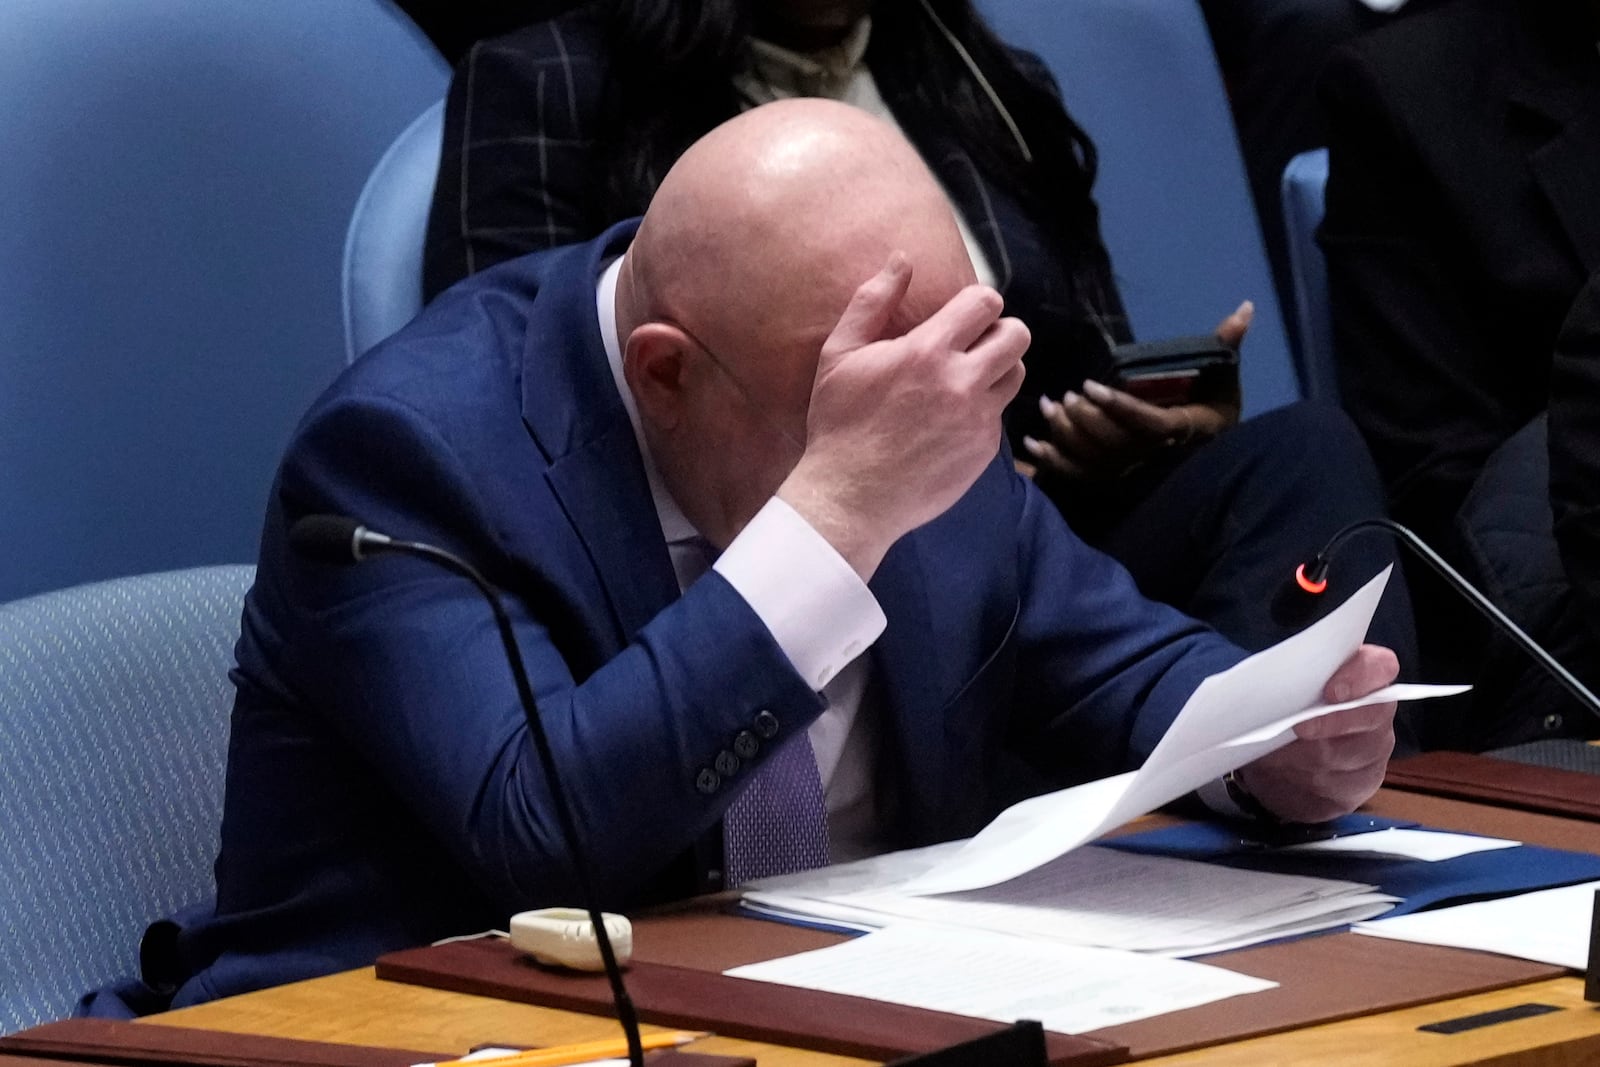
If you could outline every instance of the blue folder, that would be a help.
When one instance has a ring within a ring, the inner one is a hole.
[[[1383,892],[1403,899],[1386,917],[1432,908],[1600,879],[1600,855],[1524,845],[1436,861],[1329,853],[1283,851],[1277,844],[1295,843],[1249,824],[1205,822],[1135,833],[1097,843],[1131,852],[1211,862],[1241,869],[1339,879],[1375,885]],[[1310,839],[1395,827],[1418,828],[1417,824],[1357,815],[1309,829]]]

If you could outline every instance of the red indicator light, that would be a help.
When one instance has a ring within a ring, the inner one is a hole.
[[[1325,577],[1318,581],[1313,581],[1306,575],[1305,564],[1301,563],[1297,568],[1295,574],[1296,581],[1300,588],[1311,595],[1319,595],[1325,591],[1328,583]]]

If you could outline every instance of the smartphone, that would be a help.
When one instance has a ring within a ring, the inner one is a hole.
[[[1237,393],[1238,385],[1238,352],[1209,334],[1114,346],[1111,355],[1114,367],[1111,385],[1159,407],[1224,399]]]

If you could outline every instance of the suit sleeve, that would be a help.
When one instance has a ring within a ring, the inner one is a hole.
[[[590,191],[596,163],[595,119],[603,77],[589,25],[578,16],[539,23],[512,34],[474,45],[457,67],[447,96],[440,164],[430,211],[424,255],[424,300],[428,300],[469,275],[514,257],[593,237],[603,226],[595,220]]]
[[[823,707],[747,604],[720,575],[710,572],[633,636],[629,645],[589,672],[572,648],[578,621],[539,576],[503,557],[493,543],[493,524],[450,446],[447,432],[392,400],[363,399],[326,407],[305,425],[281,476],[277,518],[269,518],[268,540],[297,515],[326,510],[356,516],[373,528],[451,549],[476,562],[501,589],[601,897],[616,906],[637,898],[667,863],[718,821],[742,782],[736,771],[709,789],[701,776],[744,730],[760,733],[759,718],[777,727],[745,770],[816,717]],[[397,795],[454,858],[475,886],[504,912],[574,898],[570,857],[492,617],[475,588],[465,579],[409,557],[382,556],[355,567],[332,567],[268,550],[255,597],[261,617],[247,630],[281,635],[282,647],[257,658],[283,672],[256,685],[278,685],[296,698],[319,732],[330,731]],[[552,558],[537,569],[584,568],[587,561]]]
[[[1490,385],[1515,353],[1489,351],[1472,269],[1461,220],[1452,215],[1446,196],[1418,150],[1417,113],[1427,110],[1388,84],[1379,67],[1357,50],[1337,52],[1321,86],[1329,121],[1330,169],[1321,242],[1326,253],[1344,403],[1363,430],[1389,490],[1394,515],[1432,539],[1443,535],[1493,448],[1519,426]]]
[[[1564,565],[1591,633],[1600,640],[1600,273],[1596,273],[1579,296],[1560,335],[1553,358],[1548,430],[1551,483],[1550,488],[1557,542]]]

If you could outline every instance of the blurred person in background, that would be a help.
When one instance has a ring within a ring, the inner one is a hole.
[[[1330,174],[1321,240],[1327,256],[1343,402],[1363,430],[1385,481],[1393,514],[1438,548],[1594,690],[1600,681],[1600,646],[1583,620],[1552,532],[1553,508],[1571,516],[1600,447],[1600,399],[1583,370],[1557,366],[1558,336],[1600,260],[1600,8],[1596,0],[1452,0],[1366,36],[1338,51],[1322,86],[1330,133]],[[1478,682],[1471,714],[1441,714],[1429,745],[1476,750],[1553,737],[1596,736],[1600,719],[1580,708],[1519,651],[1492,638],[1449,588],[1419,577],[1418,610],[1429,672]],[[1567,555],[1593,523],[1568,521]],[[1551,452],[1567,456],[1564,481],[1551,485]],[[1578,322],[1570,351],[1585,352]]]

